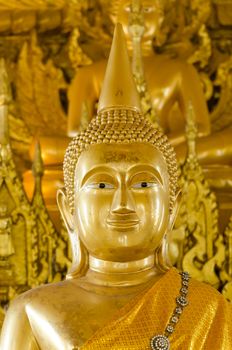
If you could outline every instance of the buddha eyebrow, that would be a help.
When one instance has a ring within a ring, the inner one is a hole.
[[[96,173],[107,174],[113,175],[114,172],[111,167],[106,166],[102,165],[99,166],[96,166],[91,169],[86,173],[81,181],[80,187],[82,187],[88,179],[90,177]]]
[[[157,177],[161,185],[163,185],[163,181],[161,176],[158,170],[153,167],[153,166],[145,164],[139,164],[131,167],[129,171],[131,176],[134,175],[135,172],[141,173],[145,173],[148,172],[152,174],[156,177]],[[144,168],[146,165],[146,169]]]

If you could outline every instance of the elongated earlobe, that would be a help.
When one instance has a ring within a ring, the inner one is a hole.
[[[176,196],[176,197],[172,211],[171,215],[170,213],[170,218],[168,228],[168,232],[172,231],[174,225],[180,208],[182,194],[181,190],[179,190]]]
[[[168,270],[172,265],[169,250],[170,252],[170,238],[169,236],[172,230],[175,223],[175,221],[179,211],[181,199],[181,191],[179,191],[176,196],[176,198],[175,203],[173,207],[172,212],[170,215],[169,222],[166,233],[165,234],[160,245],[155,252],[155,262],[156,268],[157,268],[162,272],[164,272]]]
[[[66,228],[69,233],[71,233],[75,230],[74,229],[73,215],[72,215],[69,207],[67,198],[63,190],[59,189],[57,192],[57,204],[61,214],[63,220],[65,224]]]
[[[69,207],[67,198],[63,190],[59,189],[57,192],[57,202],[62,218],[64,222],[69,235],[72,251],[72,264],[65,278],[70,279],[77,278],[85,274],[88,268],[88,254],[86,249],[80,240],[78,234],[77,230],[74,225],[74,221],[73,216]]]

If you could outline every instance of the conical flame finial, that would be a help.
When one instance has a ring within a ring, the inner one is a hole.
[[[132,109],[141,112],[140,101],[139,94],[138,94],[131,69],[131,66],[127,50],[126,43],[122,27],[122,25],[118,23],[115,27],[114,35],[109,58],[104,79],[100,97],[98,109],[98,113],[104,110],[114,108]]]

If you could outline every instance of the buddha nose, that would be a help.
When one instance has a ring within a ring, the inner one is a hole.
[[[117,189],[114,195],[112,204],[111,209],[111,213],[126,214],[135,213],[135,205],[132,193],[131,192],[125,185],[121,185],[120,188]]]

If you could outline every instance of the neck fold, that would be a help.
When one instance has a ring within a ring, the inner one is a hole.
[[[144,271],[150,269],[154,267],[154,255],[151,255],[143,259],[134,261],[126,262],[117,262],[107,261],[96,258],[92,256],[89,256],[89,266],[91,270],[100,273],[119,274],[136,273]]]
[[[104,286],[112,287],[119,286],[133,286],[142,284],[147,282],[159,273],[155,268],[154,254],[143,259],[135,261],[125,262],[115,262],[107,261],[96,258],[92,256],[89,256],[89,270],[86,276],[89,281],[94,284]]]

